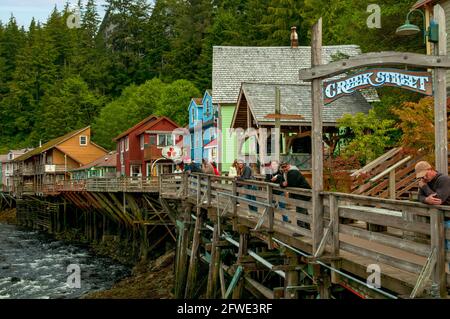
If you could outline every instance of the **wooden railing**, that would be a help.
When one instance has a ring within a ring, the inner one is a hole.
[[[410,201],[386,199],[343,193],[321,192],[324,216],[323,237],[315,255],[319,256],[325,253],[329,255],[353,261],[366,260],[366,264],[379,264],[383,274],[405,282],[412,289],[409,295],[413,298],[419,296],[426,288],[428,292],[433,291],[435,295],[444,295],[447,285],[446,264],[450,262],[450,254],[445,251],[445,239],[450,240],[450,229],[444,230],[444,217],[450,219],[450,207],[442,206],[432,206]],[[162,197],[179,197],[201,206],[216,207],[220,216],[248,224],[256,231],[265,231],[269,237],[281,235],[297,238],[309,244],[313,235],[311,230],[312,216],[311,190],[287,188],[283,189],[274,184],[250,180],[240,181],[232,178],[201,174],[181,175],[166,174],[161,176],[160,185],[160,193]]]
[[[104,192],[158,192],[158,177],[119,177],[117,178],[102,178],[62,181],[55,184],[55,191],[81,191]]]

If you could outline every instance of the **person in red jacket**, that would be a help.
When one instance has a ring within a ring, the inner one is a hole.
[[[213,166],[214,173],[216,176],[220,176],[221,175],[217,168],[217,164],[215,162],[211,162],[212,168]]]

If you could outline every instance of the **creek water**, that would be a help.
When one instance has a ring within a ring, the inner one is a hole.
[[[86,248],[69,244],[49,238],[46,234],[35,231],[24,230],[13,225],[0,224],[0,299],[56,299],[60,298],[69,299],[78,298],[89,292],[102,290],[110,288],[114,283],[130,274],[130,269],[108,258],[96,256]],[[79,288],[76,287],[74,268],[78,268],[80,272]]]

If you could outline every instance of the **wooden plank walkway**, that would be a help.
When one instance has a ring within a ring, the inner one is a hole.
[[[340,259],[340,270],[365,281],[368,275],[367,266],[377,264],[381,269],[381,288],[401,296],[409,295],[417,283],[420,274],[432,249],[436,248],[442,258],[437,260],[431,277],[426,280],[426,293],[430,293],[431,284],[449,286],[447,265],[450,261],[449,255],[445,251],[445,238],[450,239],[449,232],[444,231],[444,216],[450,215],[450,207],[433,207],[415,202],[383,199],[350,194],[321,192],[324,214],[323,229],[331,228],[324,244],[323,253],[317,257],[325,260]],[[312,254],[312,237],[311,190],[291,189],[281,189],[277,185],[255,181],[239,181],[225,177],[193,174],[176,179],[174,175],[162,175],[159,194],[163,198],[179,199],[207,209],[216,208],[219,215],[230,223],[236,222],[251,229],[251,235],[272,243],[271,239],[275,238],[310,255]],[[284,202],[286,209],[279,209],[279,202]],[[249,210],[250,206],[256,206],[256,211]],[[300,208],[300,213],[295,212]]]

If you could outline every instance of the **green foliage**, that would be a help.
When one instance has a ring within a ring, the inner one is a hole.
[[[69,29],[66,22],[71,13],[67,5],[62,11],[53,9],[45,23],[41,24],[32,21],[27,31],[18,26],[14,17],[0,25],[0,147],[4,149],[36,145],[37,141],[53,138],[72,128],[92,124],[94,137],[104,146],[112,148],[111,138],[152,113],[169,116],[181,125],[187,122],[187,107],[190,98],[211,87],[212,47],[219,45],[250,46],[289,46],[290,26],[297,26],[300,45],[309,45],[310,29],[319,17],[323,17],[324,45],[357,44],[364,51],[401,51],[424,52],[423,39],[419,37],[397,37],[394,30],[403,22],[412,0],[380,0],[382,29],[368,29],[366,25],[368,0],[225,0],[221,1],[193,0],[107,0],[107,13],[102,22],[97,14],[95,0],[82,1],[81,27]],[[388,120],[399,120],[391,110],[406,101],[418,102],[417,94],[388,88],[379,91],[381,102],[374,105],[377,118]],[[420,15],[411,15],[411,23],[422,24]],[[398,139],[398,130],[389,133],[390,140]]]
[[[142,120],[152,114],[169,117],[177,123],[183,125],[187,123],[188,112],[187,107],[191,98],[199,95],[200,93],[191,82],[184,80],[180,80],[176,81],[171,84],[165,84],[158,79],[152,79],[139,86],[133,85],[126,88],[120,97],[107,104],[101,111],[93,126],[95,133],[94,140],[101,145],[109,149],[113,149],[115,144],[112,140],[113,138]]]
[[[175,121],[178,125],[185,126],[188,122],[188,115],[187,108],[191,99],[191,98],[200,96],[201,94],[199,90],[195,87],[193,83],[186,80],[178,80],[166,86],[162,92],[161,97],[157,104],[156,114],[161,116],[165,116]]]
[[[345,158],[355,157],[359,159],[362,166],[385,153],[386,149],[393,146],[396,142],[392,135],[396,130],[395,126],[395,121],[386,119],[379,119],[373,109],[368,114],[358,113],[353,116],[349,114],[344,115],[339,121],[339,128],[343,130],[350,129],[351,133],[351,138],[347,139],[346,143],[340,147],[341,151],[341,155]]]

